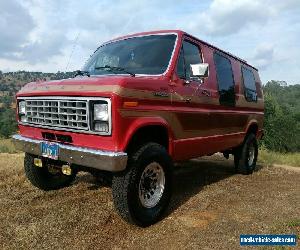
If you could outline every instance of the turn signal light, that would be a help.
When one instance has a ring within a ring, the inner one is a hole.
[[[123,107],[137,107],[138,106],[138,102],[132,101],[127,101],[123,103]]]

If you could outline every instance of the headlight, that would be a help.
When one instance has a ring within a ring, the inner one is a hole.
[[[94,115],[93,117],[95,121],[108,121],[109,117],[108,110],[108,104],[94,104]]]
[[[19,103],[18,112],[19,110],[19,115],[25,115],[26,114],[26,110],[25,101],[20,101]]]
[[[92,118],[92,129],[95,131],[102,133],[109,133],[110,129],[110,104],[106,102],[96,102],[92,103],[92,113],[93,111]]]

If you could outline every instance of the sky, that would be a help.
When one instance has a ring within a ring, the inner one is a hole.
[[[3,72],[20,70],[50,72],[79,70],[96,48],[104,42],[119,36],[138,32],[165,29],[181,29],[203,40],[246,60],[251,64],[258,68],[263,83],[272,80],[283,80],[290,84],[300,84],[300,0],[172,0],[87,0],[83,1],[69,0],[0,0],[0,68]]]

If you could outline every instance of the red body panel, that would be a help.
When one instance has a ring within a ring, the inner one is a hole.
[[[73,140],[73,145],[83,147],[113,151],[126,151],[127,146],[135,132],[140,128],[151,125],[163,126],[168,131],[169,143],[169,152],[174,160],[183,160],[232,148],[242,143],[246,133],[251,125],[257,126],[258,130],[257,137],[261,136],[262,130],[263,111],[261,85],[258,74],[255,74],[260,102],[247,105],[245,101],[241,79],[241,64],[251,67],[234,57],[227,55],[231,61],[235,80],[236,106],[232,107],[223,106],[219,105],[219,95],[213,57],[213,52],[216,48],[181,31],[165,31],[142,33],[115,39],[115,40],[128,38],[132,36],[162,33],[175,33],[179,36],[168,71],[162,76],[104,76],[86,77],[57,81],[33,83],[28,84],[18,93],[17,97],[28,96],[67,96],[108,97],[112,100],[112,134],[109,136],[53,130],[20,125],[20,134],[31,138],[42,139],[42,132],[52,132],[71,136]],[[176,76],[176,64],[182,41],[186,36],[201,47],[203,61],[210,64],[209,75],[201,85],[192,82],[187,85]],[[135,101],[138,105],[134,107],[124,107],[124,101]],[[156,93],[162,93],[167,96],[157,96]],[[205,96],[208,91],[211,96]],[[190,102],[185,101],[191,98]]]

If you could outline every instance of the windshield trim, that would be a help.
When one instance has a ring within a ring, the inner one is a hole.
[[[135,74],[135,76],[164,76],[169,70],[174,56],[178,41],[178,33],[172,32],[167,32],[165,33],[156,33],[144,35],[136,35],[129,37],[122,38],[106,42],[101,45],[95,50],[93,54],[97,52],[99,48],[112,43],[133,38],[140,37],[155,36],[164,35],[168,35],[173,34],[171,35],[176,35],[175,43],[174,44],[170,59],[167,67],[165,71],[161,74]],[[116,77],[116,74],[103,74],[100,76],[115,75]],[[89,76],[99,76],[101,75],[96,75],[92,74]],[[128,75],[126,74],[117,74],[120,75]]]

